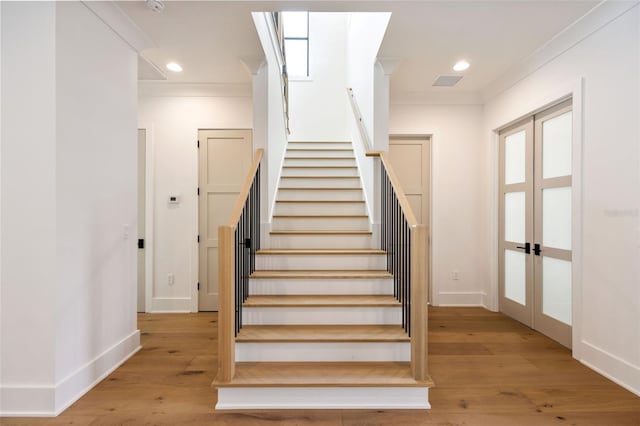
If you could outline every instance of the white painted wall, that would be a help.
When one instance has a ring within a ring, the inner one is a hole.
[[[265,248],[268,244],[271,219],[275,205],[275,200],[287,143],[287,131],[285,122],[284,89],[281,74],[282,59],[272,19],[269,13],[254,12],[253,17],[257,32],[264,52],[266,64],[260,69],[254,80],[254,106],[255,116],[254,123],[257,127],[262,145],[265,149],[266,159],[263,163],[262,197],[267,202],[262,204],[263,225],[261,229],[263,236],[261,242]],[[266,210],[268,216],[264,216]]]
[[[198,89],[191,87],[184,87],[189,96],[180,96],[178,87],[166,92],[162,85],[146,84],[138,105],[138,120],[141,125],[150,125],[153,129],[154,168],[155,178],[153,191],[154,197],[154,269],[150,312],[197,312],[198,252],[197,240],[198,228],[198,199],[196,191],[198,184],[198,152],[196,144],[199,129],[252,129],[252,103],[250,91],[241,91],[235,95],[223,92],[216,96],[216,88],[202,87]],[[177,205],[168,205],[169,194],[180,196],[181,202]],[[174,274],[176,282],[172,285],[168,285],[168,274]],[[197,96],[199,89],[202,96]]]
[[[51,3],[44,4],[3,2],[1,27],[2,35],[2,89],[1,180],[2,216],[1,229],[2,249],[0,329],[0,409],[3,414],[14,412],[54,411],[53,392],[47,388],[55,386],[56,280],[56,194],[55,45],[55,5]]]
[[[64,409],[139,348],[135,309],[136,161],[136,52],[81,3],[2,3],[2,105],[2,245],[2,347],[0,408],[3,415],[28,414],[52,415]],[[129,239],[124,238],[124,225],[128,227]]]
[[[485,157],[489,165],[485,191],[495,194],[491,203],[497,205],[497,163],[495,135],[493,130],[548,103],[555,98],[583,86],[582,99],[577,109],[582,109],[582,140],[573,141],[582,146],[582,211],[574,213],[574,220],[582,219],[582,233],[574,236],[574,261],[579,263],[575,271],[578,306],[574,305],[574,356],[636,393],[640,394],[640,146],[640,5],[633,8],[545,64],[511,87],[487,102],[483,138]],[[489,228],[494,240],[497,235],[494,207],[492,217],[482,225]],[[488,265],[497,265],[497,249],[486,247]],[[497,295],[497,269],[493,269],[488,291]],[[497,305],[495,297],[490,306],[495,309]]]
[[[309,58],[310,78],[306,80],[296,80],[294,76],[290,76],[289,89],[290,119],[290,140],[299,141],[309,140],[342,141],[349,140],[347,120],[347,100],[345,92],[347,78],[346,57],[347,22],[349,15],[345,13],[309,13]]]
[[[484,154],[481,135],[483,119],[483,105],[430,105],[390,104],[389,131],[391,135],[432,135],[431,180],[431,255],[432,303],[437,306],[454,305],[483,305],[488,271],[486,256],[482,253],[485,243],[483,230],[488,219],[488,213],[482,209],[486,192],[484,177],[485,169],[481,160]],[[452,280],[452,270],[459,270],[459,280]]]

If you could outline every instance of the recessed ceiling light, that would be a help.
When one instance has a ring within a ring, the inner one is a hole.
[[[462,60],[460,61],[459,61],[453,66],[453,70],[456,71],[463,71],[469,68],[470,64],[466,61]]]
[[[180,65],[174,62],[173,62],[166,64],[166,68],[174,72],[181,72],[183,69]]]

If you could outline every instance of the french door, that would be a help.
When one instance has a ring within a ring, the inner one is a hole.
[[[500,131],[500,188],[499,265],[499,302],[501,311],[526,325],[539,331],[566,346],[571,348],[572,282],[571,274],[572,169],[571,165],[572,125],[571,99],[528,118]]]

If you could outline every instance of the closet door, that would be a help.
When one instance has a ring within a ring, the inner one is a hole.
[[[571,101],[567,101],[535,116],[535,153],[534,246],[532,250],[534,257],[534,289],[535,293],[534,314],[534,328],[564,345],[570,348],[572,335],[571,325],[572,321],[572,181],[572,120]]]
[[[533,240],[533,131],[533,118],[528,118],[500,132],[499,140],[500,146],[500,154],[499,249],[499,297],[500,311],[528,326],[533,327],[533,258],[531,254],[531,244]]]

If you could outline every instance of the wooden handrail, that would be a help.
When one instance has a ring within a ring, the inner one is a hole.
[[[417,221],[409,203],[401,186],[398,178],[392,166],[387,153],[383,152],[378,152],[370,156],[375,156],[380,157],[383,165],[387,172],[390,181],[394,189],[403,212],[410,227],[414,227],[420,224]]]
[[[264,153],[264,149],[257,149],[252,163],[239,194],[235,205],[227,225],[228,226],[235,230],[250,190],[254,177],[262,159]]]
[[[217,383],[229,383],[234,376],[235,372],[235,333],[236,329],[235,318],[235,279],[234,275],[236,263],[235,254],[235,233],[242,215],[243,210],[249,196],[251,188],[257,173],[264,153],[264,149],[258,149],[239,194],[229,220],[227,224],[218,226],[218,336],[218,374],[216,379]]]

